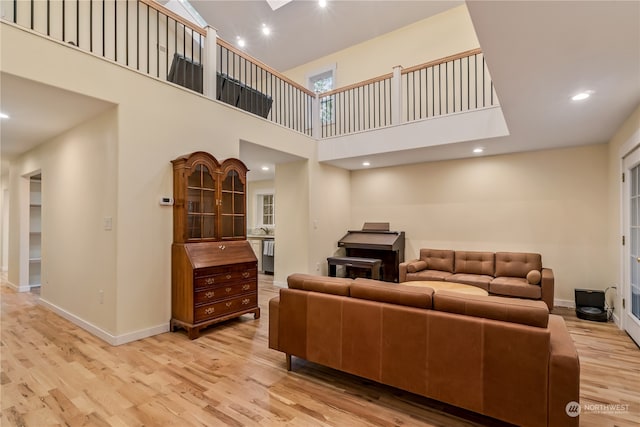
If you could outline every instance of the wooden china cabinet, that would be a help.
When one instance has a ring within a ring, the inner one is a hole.
[[[246,167],[239,159],[228,159],[220,163],[207,152],[196,152],[173,160],[174,178],[174,242],[172,246],[172,309],[171,330],[184,327],[190,339],[198,338],[201,328],[252,312],[257,320],[260,316],[257,288],[257,259],[246,236]]]

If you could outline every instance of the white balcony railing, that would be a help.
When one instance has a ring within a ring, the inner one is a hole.
[[[496,105],[497,99],[482,52],[478,49],[404,69],[397,67],[391,73],[321,94],[316,94],[219,38],[211,27],[201,28],[152,0],[0,0],[3,19],[157,78],[175,83],[304,134],[318,138],[333,137],[453,113]]]

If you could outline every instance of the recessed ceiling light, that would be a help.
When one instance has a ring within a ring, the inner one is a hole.
[[[587,92],[582,92],[575,95],[571,98],[574,101],[584,100],[590,97],[591,93],[590,91],[585,91]]]
[[[484,148],[478,147],[473,150],[473,152],[478,154],[484,152]]]
[[[364,167],[370,166],[370,162],[368,161],[364,161],[362,164],[362,166],[366,166]]]
[[[246,45],[246,43],[244,39],[239,36],[237,36],[237,43],[239,47],[245,47]]]
[[[325,8],[327,5],[327,0],[319,0],[319,5],[320,7]]]
[[[262,24],[262,30],[261,30],[263,34],[267,36],[271,34],[271,29],[266,24]]]
[[[9,117],[9,115],[0,112],[0,118],[3,119],[8,119]]]
[[[267,166],[263,166],[261,169],[264,171],[268,171],[269,169],[269,167]]]

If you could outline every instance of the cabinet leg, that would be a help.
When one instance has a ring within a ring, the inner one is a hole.
[[[260,308],[257,308],[254,312],[254,319],[256,319],[256,320],[260,318]]]
[[[199,328],[189,328],[187,332],[188,332],[188,338],[191,340],[195,339],[199,337]]]
[[[292,356],[290,354],[286,354],[286,365],[287,371],[291,371],[292,363]]]

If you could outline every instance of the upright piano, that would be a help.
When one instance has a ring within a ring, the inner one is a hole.
[[[381,276],[382,280],[390,282],[399,282],[399,263],[404,262],[405,240],[405,232],[389,231],[389,223],[365,223],[362,230],[351,230],[338,241],[338,246],[346,248],[346,257],[376,258],[382,260],[382,272]]]

